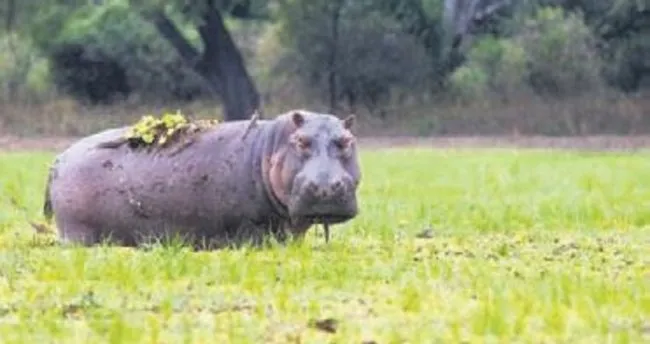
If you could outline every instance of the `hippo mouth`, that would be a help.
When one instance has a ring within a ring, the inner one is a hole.
[[[289,216],[293,218],[299,218],[304,219],[314,224],[337,224],[345,222],[354,218],[357,214],[358,210],[355,198],[345,197],[341,197],[326,199],[319,199],[315,198],[310,195],[301,195],[291,199],[288,205]]]
[[[315,214],[313,215],[309,215],[303,216],[311,222],[315,224],[336,224],[345,222],[353,218],[355,216],[351,215],[336,215],[332,214],[328,215],[319,215]]]

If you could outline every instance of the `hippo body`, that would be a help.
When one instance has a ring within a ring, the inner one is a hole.
[[[354,137],[349,130],[354,118],[339,119],[331,115],[314,113],[300,110],[283,114],[272,120],[224,122],[195,135],[191,145],[172,154],[174,147],[162,148],[150,152],[125,145],[104,148],[101,144],[119,139],[128,128],[110,129],[81,139],[57,156],[49,174],[44,211],[47,217],[54,215],[60,238],[65,242],[92,245],[105,240],[130,247],[162,236],[177,235],[198,245],[220,246],[248,242],[258,243],[270,234],[282,243],[288,236],[300,238],[313,223],[341,223],[354,218],[358,211],[355,193],[360,180]]]

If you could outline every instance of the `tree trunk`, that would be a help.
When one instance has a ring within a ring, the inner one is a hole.
[[[250,118],[255,111],[260,110],[260,96],[246,69],[242,55],[224,24],[223,18],[219,10],[213,8],[206,11],[203,23],[199,26],[198,30],[205,47],[201,60],[197,66],[197,71],[213,84],[218,84],[221,97],[224,107],[224,116],[226,120],[240,120]]]
[[[448,44],[454,49],[469,35],[483,22],[488,18],[492,17],[499,11],[512,5],[513,0],[444,0],[444,11],[443,15],[444,21],[444,29]]]
[[[161,10],[142,12],[143,17],[153,23],[160,34],[167,39],[176,50],[188,66],[198,74],[204,82],[204,89],[222,101],[225,121],[249,119],[256,110],[263,112],[260,108],[260,98],[255,86],[248,73],[240,52],[224,24],[220,11],[213,6],[209,6],[202,18],[203,22],[199,25],[198,30],[205,47],[201,54],[191,45],[174,24]]]
[[[329,99],[329,113],[336,113],[338,109],[338,95],[337,78],[338,60],[337,60],[339,40],[339,23],[343,2],[334,0],[331,4],[333,7],[331,15],[331,35],[330,39],[331,43],[330,48],[330,54],[328,62],[328,77]]]
[[[5,29],[7,32],[11,32],[13,30],[16,12],[16,0],[6,0],[7,2],[7,6],[5,16]]]

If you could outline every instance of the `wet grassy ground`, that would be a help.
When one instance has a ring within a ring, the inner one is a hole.
[[[327,342],[350,343],[446,342],[499,343],[637,343],[650,340],[650,155],[646,153],[592,153],[498,149],[486,150],[439,150],[404,148],[362,152],[363,181],[360,192],[361,213],[355,221],[332,228],[332,241],[327,245],[315,227],[303,244],[259,250],[227,250],[215,252],[195,252],[176,246],[134,250],[113,247],[63,248],[52,244],[52,235],[36,233],[27,220],[40,221],[43,187],[51,153],[0,153],[0,336],[3,342],[121,342],[175,343],[185,340],[198,343]]]

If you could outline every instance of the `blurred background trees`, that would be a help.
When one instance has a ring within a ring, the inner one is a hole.
[[[488,129],[488,119],[449,118],[449,114],[430,115],[443,104],[455,107],[487,102],[509,106],[527,101],[549,102],[641,95],[650,83],[650,0],[184,0],[47,0],[3,0],[0,4],[0,87],[2,102],[45,102],[65,96],[87,106],[104,106],[130,102],[150,104],[214,101],[221,105],[225,119],[249,118],[256,108],[271,116],[268,109],[286,109],[295,106],[333,112],[362,112],[380,121],[430,116],[418,125],[432,134],[460,130],[456,122],[473,120]],[[562,129],[533,125],[544,133],[579,133],[585,130],[616,131],[618,118],[606,119],[574,109],[564,115],[540,114],[561,125]],[[515,116],[526,117],[527,105],[518,105]],[[517,122],[503,114],[495,114],[494,121]],[[625,131],[641,122],[627,123]]]

